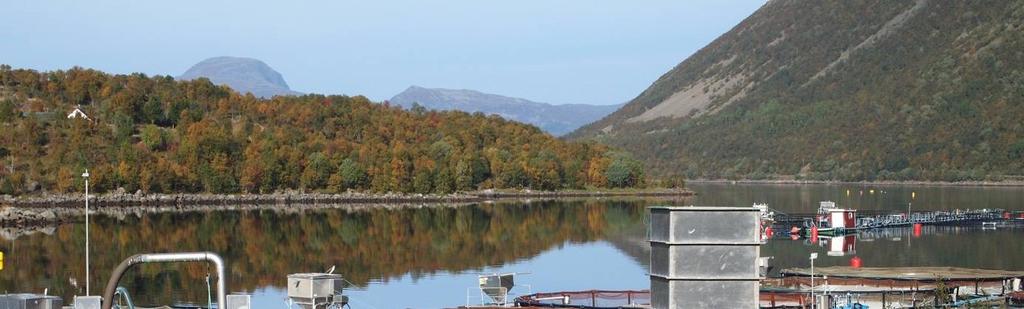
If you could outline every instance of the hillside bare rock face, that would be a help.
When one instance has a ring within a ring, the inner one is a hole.
[[[836,180],[928,180],[951,181],[1017,178],[1024,173],[1024,41],[1024,2],[910,1],[816,1],[772,0],[720,37],[656,80],[652,85],[618,111],[567,136],[574,139],[593,139],[631,150],[647,162],[652,173],[684,175],[693,178],[786,178]]]
[[[214,57],[202,61],[194,65],[176,79],[183,80],[190,80],[202,77],[209,78],[214,84],[226,85],[243,94],[248,92],[259,97],[268,98],[278,95],[297,95],[301,94],[290,89],[281,74],[260,60],[240,57]]]
[[[388,102],[410,108],[416,103],[428,109],[439,110],[458,110],[470,113],[479,112],[498,115],[504,118],[534,125],[551,134],[558,136],[572,131],[583,125],[599,119],[618,109],[622,105],[601,105],[569,104],[557,105],[535,102],[524,99],[484,93],[477,91],[434,88],[427,88],[412,86],[391,98]]]

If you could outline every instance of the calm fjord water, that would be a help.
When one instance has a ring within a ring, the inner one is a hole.
[[[992,208],[1024,210],[1024,188],[819,185],[758,185],[692,184],[699,196],[681,201],[599,199],[537,202],[508,202],[463,206],[346,211],[338,210],[218,212],[130,216],[122,220],[106,217],[95,218],[92,227],[92,293],[98,295],[114,265],[134,253],[208,250],[220,253],[229,263],[229,289],[253,293],[254,308],[285,308],[284,281],[288,273],[322,271],[332,265],[356,286],[350,291],[353,308],[433,308],[457,306],[480,299],[466,289],[475,286],[478,273],[528,272],[518,278],[516,292],[597,289],[647,289],[646,271],[649,251],[645,241],[645,206],[658,205],[748,206],[761,201],[783,212],[813,212],[821,200],[834,200],[842,207],[872,210],[905,211],[914,191],[913,210]],[[862,259],[864,266],[951,266],[1024,270],[1024,229],[983,230],[975,227],[926,227],[923,234],[915,237],[909,229],[893,229],[815,244],[802,240],[773,240],[762,248],[762,255],[773,256],[775,268],[806,267],[808,252],[822,252],[815,266],[846,265],[853,255]],[[6,263],[0,273],[0,292],[49,292],[66,298],[84,293],[84,225],[70,224],[0,242]],[[207,294],[205,276],[213,271],[210,266],[181,264],[142,266],[128,273],[121,283],[131,291],[137,303],[205,302]],[[829,244],[838,241],[855,243],[841,251],[830,250]]]

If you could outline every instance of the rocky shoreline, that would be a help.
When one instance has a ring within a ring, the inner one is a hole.
[[[347,192],[340,194],[289,192],[269,194],[241,194],[237,195],[199,194],[129,194],[121,190],[114,192],[96,195],[90,194],[90,213],[123,218],[130,215],[139,216],[146,213],[208,211],[257,210],[294,211],[337,208],[356,210],[362,209],[455,206],[465,204],[502,200],[544,198],[550,199],[600,197],[684,197],[694,195],[692,191],[677,189],[650,189],[646,190],[590,190],[568,191],[490,190],[450,194],[412,194]],[[71,222],[84,216],[84,194],[67,194],[20,197],[0,196],[0,227],[44,226]]]

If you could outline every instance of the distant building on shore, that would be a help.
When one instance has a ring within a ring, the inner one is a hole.
[[[81,106],[79,105],[70,113],[67,116],[68,119],[71,119],[82,118],[86,120],[91,120],[86,113],[81,110]]]

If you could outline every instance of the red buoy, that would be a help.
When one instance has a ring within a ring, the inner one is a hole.
[[[853,268],[858,268],[862,267],[862,261],[860,257],[855,256],[850,259],[850,266]]]
[[[915,223],[913,226],[913,236],[916,238],[920,237],[922,233],[922,229],[923,227],[921,223]]]
[[[773,235],[773,230],[770,226],[765,228],[765,237],[767,238],[771,238]]]

